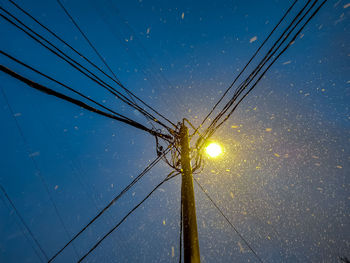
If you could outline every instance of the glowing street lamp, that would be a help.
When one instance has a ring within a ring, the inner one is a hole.
[[[208,155],[210,156],[208,157],[214,158],[218,157],[221,153],[222,155],[222,147],[217,143],[213,142],[209,144],[208,144],[205,149],[207,154]]]

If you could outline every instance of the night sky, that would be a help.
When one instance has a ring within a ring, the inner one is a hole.
[[[229,119],[211,138],[223,146],[225,154],[215,159],[205,158],[204,170],[194,176],[264,262],[339,262],[339,257],[350,257],[350,126],[349,29],[350,2],[346,0],[329,0],[298,37],[293,45],[277,61]],[[155,137],[141,130],[96,114],[35,90],[0,71],[0,183],[36,240],[32,238],[5,195],[0,190],[0,262],[47,262],[37,243],[50,258],[153,160],[157,157]],[[64,5],[125,86],[176,124],[186,117],[197,127],[293,2],[284,0],[190,1],[132,0],[128,1],[106,0],[63,0]],[[179,262],[180,191],[182,179],[178,176],[164,184],[95,250],[86,258],[85,262]],[[150,122],[138,112],[124,104],[0,17],[0,49],[109,107],[151,128]],[[255,256],[197,185],[194,183],[201,262],[259,262]],[[76,262],[106,233],[155,187],[172,169],[162,160],[53,262]],[[107,72],[108,70],[55,0],[16,0],[20,6]],[[73,57],[85,63],[65,45],[55,39],[7,0],[0,0],[0,5]],[[1,64],[34,81],[75,98],[74,94],[1,55]],[[307,1],[299,0],[288,18],[288,22]],[[269,46],[276,40],[286,22],[271,40]],[[254,68],[249,66],[245,78]]]

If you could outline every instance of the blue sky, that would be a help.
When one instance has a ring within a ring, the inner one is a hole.
[[[195,176],[264,262],[338,262],[338,256],[350,256],[349,193],[349,100],[349,1],[337,0],[327,2],[290,48],[273,66],[254,90],[213,138],[224,146],[225,154],[217,160],[206,160],[204,171]],[[200,123],[290,5],[292,1],[167,1],[145,0],[119,1],[109,0],[67,1],[62,2],[109,64],[124,85],[175,123],[186,117],[196,125]],[[0,105],[1,135],[0,182],[47,255],[51,256],[156,157],[155,139],[147,133],[87,111],[32,89],[7,75],[0,73]],[[166,183],[93,252],[85,262],[177,262],[179,257],[180,177]],[[2,18],[0,25],[1,49],[116,110],[150,127],[145,118],[119,101],[43,48]],[[195,184],[199,237],[202,262],[257,262],[255,257]],[[155,167],[54,262],[75,262],[135,205],[147,195],[172,169],[162,162]],[[0,262],[38,262],[45,259],[1,192],[0,213]],[[17,1],[21,6],[103,69],[107,70],[65,14],[56,1]],[[22,75],[58,91],[74,96],[57,85],[0,56],[1,63]],[[43,35],[50,36],[7,1],[1,0],[0,4]],[[67,53],[74,55],[65,45],[57,44]],[[307,1],[298,1],[294,13]]]

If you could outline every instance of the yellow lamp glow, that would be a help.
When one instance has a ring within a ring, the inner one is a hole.
[[[222,149],[220,145],[216,143],[212,142],[214,143],[210,143],[206,148],[206,152],[210,157],[214,158],[218,156],[222,153]]]

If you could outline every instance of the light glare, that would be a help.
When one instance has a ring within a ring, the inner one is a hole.
[[[220,145],[216,143],[210,143],[206,148],[206,152],[210,157],[214,158],[218,156],[222,153],[222,149]]]

